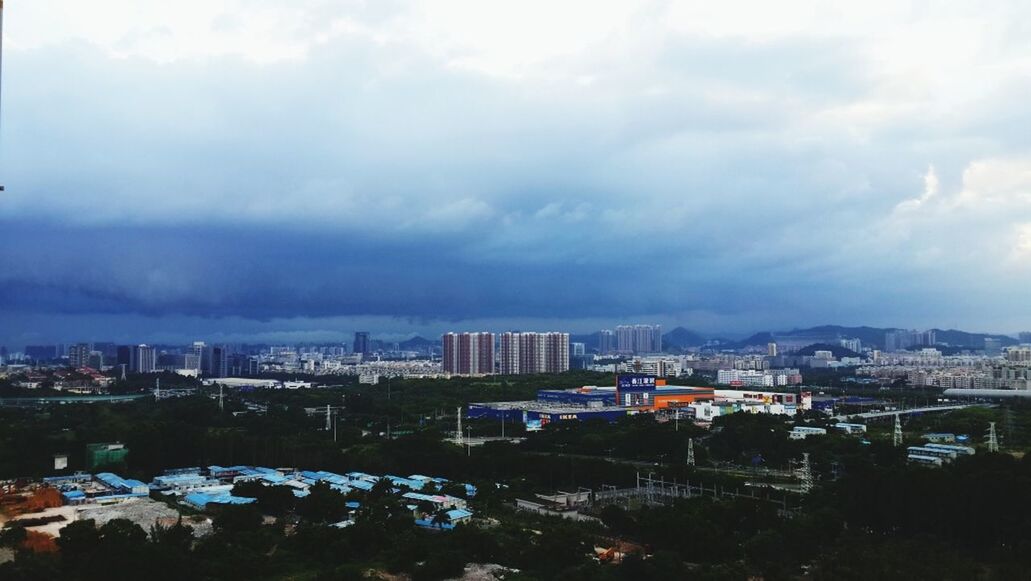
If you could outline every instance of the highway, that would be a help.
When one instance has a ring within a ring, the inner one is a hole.
[[[846,415],[839,415],[834,418],[840,421],[853,420],[871,420],[891,417],[897,415],[905,415],[951,411],[974,407],[991,407],[990,405],[982,404],[952,404],[954,405],[931,406],[889,411],[877,411]]]

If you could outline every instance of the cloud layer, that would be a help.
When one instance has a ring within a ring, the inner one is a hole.
[[[11,343],[109,333],[184,338],[189,334],[336,333],[362,325],[387,334],[479,325],[559,327],[585,331],[608,321],[639,319],[731,332],[826,322],[965,327],[1010,332],[1031,327],[1025,296],[1031,275],[1031,119],[1024,97],[1031,88],[1031,10],[1018,2],[984,5],[872,2],[843,9],[822,3],[524,2],[506,8],[477,2],[200,1],[58,1],[12,4],[7,11],[2,168],[8,191],[0,201],[0,338]]]

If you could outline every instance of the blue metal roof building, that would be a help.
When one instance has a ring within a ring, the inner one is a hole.
[[[199,509],[205,509],[209,504],[230,505],[241,505],[254,503],[257,499],[251,498],[234,496],[228,492],[215,493],[197,492],[188,493],[184,498],[185,502]]]

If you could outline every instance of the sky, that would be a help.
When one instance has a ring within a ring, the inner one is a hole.
[[[1031,329],[1031,5],[1024,2],[610,1],[198,0],[11,0],[5,11],[0,181],[0,343],[14,346],[61,341],[344,341],[357,329],[388,339],[453,330],[559,330],[587,332],[622,323],[657,323],[720,336],[825,324],[955,328],[1008,333]]]

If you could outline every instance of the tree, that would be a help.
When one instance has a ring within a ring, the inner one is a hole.
[[[309,494],[297,501],[297,514],[314,523],[331,523],[340,521],[347,515],[346,496],[339,491],[332,489],[328,483],[319,482],[309,488]]]
[[[92,518],[71,523],[61,530],[61,534],[57,541],[59,547],[64,558],[67,563],[73,563],[84,558],[94,551],[98,545],[101,537]]]
[[[174,525],[166,527],[156,524],[151,528],[151,540],[156,544],[182,552],[188,551],[191,547],[193,543],[193,528],[188,525],[183,524],[181,514],[178,520]]]
[[[259,528],[262,524],[262,516],[258,510],[252,505],[227,505],[220,508],[215,516],[213,524],[216,530],[224,533],[235,534],[253,531]]]
[[[134,547],[142,546],[147,541],[147,534],[140,526],[126,519],[113,519],[100,527],[99,532],[102,542],[112,548],[125,550]]]
[[[25,527],[16,520],[11,525],[4,528],[0,528],[0,547],[9,547],[14,548],[19,546],[27,539],[27,533]]]

